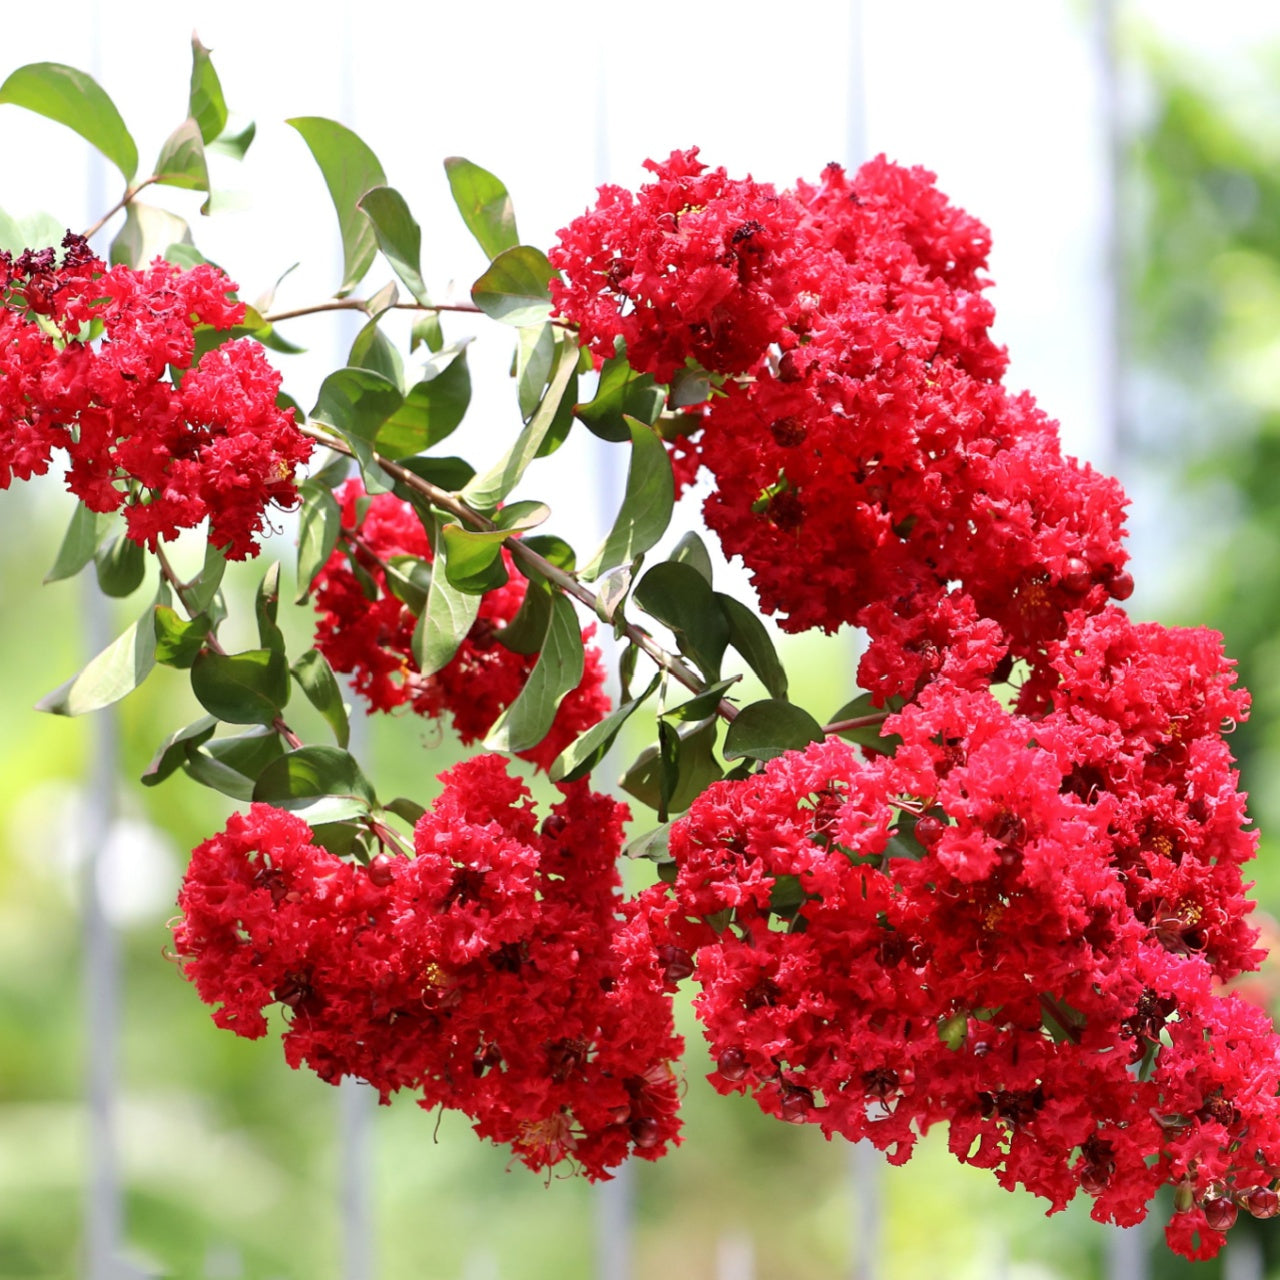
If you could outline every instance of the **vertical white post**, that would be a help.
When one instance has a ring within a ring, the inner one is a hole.
[[[755,1280],[755,1252],[751,1238],[746,1233],[739,1231],[723,1235],[717,1243],[716,1280]]]
[[[1223,1253],[1222,1280],[1264,1280],[1264,1262],[1257,1229],[1247,1228],[1233,1230],[1228,1236],[1228,1243]]]
[[[117,1260],[123,1229],[123,1217],[116,1134],[117,1032],[119,1013],[119,944],[105,911],[101,881],[104,865],[102,857],[115,816],[115,790],[118,748],[118,729],[114,709],[108,708],[92,716],[86,725],[91,740],[91,757],[86,784],[84,824],[86,839],[82,861],[83,981],[86,1047],[86,1090],[88,1114],[87,1195],[84,1248],[86,1280],[118,1280]],[[101,651],[111,640],[106,604],[92,578],[86,578],[82,592],[84,628],[89,657]]]

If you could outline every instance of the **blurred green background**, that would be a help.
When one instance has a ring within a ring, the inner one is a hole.
[[[1123,387],[1118,467],[1133,496],[1139,615],[1221,628],[1256,703],[1253,719],[1232,740],[1263,833],[1280,824],[1280,395],[1280,57],[1260,48],[1233,70],[1163,46],[1147,28],[1134,28],[1121,44],[1121,78],[1131,92],[1121,169]],[[163,670],[121,707],[122,809],[108,852],[107,903],[122,946],[118,1122],[128,1256],[141,1274],[338,1280],[342,1252],[340,1092],[286,1068],[273,1041],[247,1042],[217,1031],[163,952],[184,851],[222,824],[230,805],[181,777],[154,791],[133,784],[162,735],[198,714],[179,674]],[[8,731],[0,739],[0,1280],[49,1280],[80,1275],[88,1149],[80,902],[83,848],[100,836],[86,815],[83,781],[95,748],[90,727],[30,714],[30,703],[83,662],[83,583],[39,587],[71,509],[52,482],[14,488],[0,498],[0,699]],[[1083,1204],[1048,1220],[1034,1199],[1002,1193],[987,1174],[956,1165],[934,1133],[908,1165],[859,1182],[848,1149],[810,1131],[765,1120],[743,1099],[717,1099],[706,1084],[699,1037],[686,1008],[680,1014],[689,1041],[686,1145],[664,1161],[632,1170],[634,1276],[743,1278],[743,1240],[749,1240],[760,1280],[805,1280],[850,1275],[868,1209],[879,1226],[877,1267],[859,1274],[889,1277],[1085,1277],[1111,1275],[1113,1236],[1090,1222]],[[598,1192],[571,1179],[545,1184],[475,1141],[462,1118],[426,1116],[407,1099],[373,1114],[368,1175],[377,1276],[556,1279],[591,1276],[601,1211]],[[366,754],[382,792],[429,799],[431,780],[454,756],[419,726],[401,719],[373,724]],[[852,664],[848,649],[800,638],[787,651],[799,702],[832,709]],[[1191,1268],[1162,1249],[1158,1209],[1149,1224],[1151,1275],[1250,1275],[1220,1261]],[[1280,868],[1265,834],[1256,874],[1262,906],[1280,911]],[[1280,1227],[1239,1229],[1259,1239],[1264,1263],[1280,1273]]]

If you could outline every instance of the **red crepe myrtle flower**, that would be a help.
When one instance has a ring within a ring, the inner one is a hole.
[[[616,867],[627,809],[579,782],[560,787],[561,799],[540,824],[526,788],[497,756],[477,756],[442,776],[443,792],[415,828],[415,855],[361,868],[314,846],[309,828],[297,817],[258,803],[195,850],[178,900],[184,915],[174,932],[177,953],[217,1024],[252,1038],[267,1033],[266,1008],[277,1003],[288,1011],[283,1047],[291,1066],[307,1065],[329,1083],[351,1075],[373,1084],[384,1102],[401,1088],[416,1094],[423,1108],[447,1107],[467,1113],[480,1135],[506,1145],[532,1170],[570,1161],[591,1178],[603,1178],[630,1153],[654,1160],[679,1140],[678,1095],[671,1064],[683,1047],[673,1029],[670,984],[645,913],[622,899]]]
[[[184,270],[158,259],[146,270],[104,266],[81,238],[68,233],[60,262],[52,250],[0,258],[0,488],[47,470],[57,448],[68,454],[67,486],[86,506],[99,513],[124,509],[127,537],[154,550],[160,540],[208,520],[210,540],[232,560],[256,556],[269,505],[296,505],[295,470],[313,450],[289,413],[275,406],[281,380],[252,339],[231,340],[195,360],[197,327],[225,330],[244,319],[244,306],[230,297],[237,287],[209,263]]]

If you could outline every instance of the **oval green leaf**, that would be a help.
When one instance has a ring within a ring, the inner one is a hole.
[[[471,291],[472,300],[490,317],[513,326],[540,325],[548,319],[552,310],[548,287],[549,281],[558,275],[542,251],[530,246],[518,245],[501,253],[494,259],[489,268],[474,284]]]
[[[301,134],[322,172],[338,217],[344,256],[343,280],[337,296],[346,296],[363,278],[376,257],[377,240],[372,223],[358,206],[360,199],[373,188],[386,185],[386,176],[375,154],[355,133],[334,121],[319,117],[296,117],[285,121]]]
[[[506,187],[495,175],[464,158],[456,156],[445,159],[444,164],[453,197],[464,222],[488,257],[492,259],[519,244],[513,207]]]
[[[822,726],[807,712],[794,704],[769,698],[745,707],[728,727],[722,754],[727,759],[746,757],[765,762],[790,750],[801,750],[811,742],[823,740]]]
[[[112,100],[90,75],[63,64],[44,62],[26,65],[12,72],[0,88],[0,103],[13,103],[63,124],[76,132],[119,168],[127,183],[132,181],[137,171],[137,148]]]
[[[228,723],[270,725],[288,702],[290,687],[290,674],[286,656],[274,650],[258,649],[235,654],[201,653],[191,667],[192,689],[197,699],[209,713]]]

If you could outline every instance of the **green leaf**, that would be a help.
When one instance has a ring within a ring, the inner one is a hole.
[[[337,543],[341,525],[341,511],[331,490],[313,477],[304,482],[299,489],[302,501],[299,517],[299,534],[297,568],[298,593],[294,603],[303,603],[309,596],[315,577],[328,560]]]
[[[93,558],[108,522],[103,516],[90,510],[81,503],[77,503],[53,566],[44,577],[45,584],[68,578],[80,572]]]
[[[627,418],[632,447],[624,498],[614,525],[598,552],[582,570],[580,576],[586,581],[593,581],[608,570],[633,561],[639,555],[653,547],[663,536],[670,521],[674,502],[674,480],[667,448],[651,427],[633,418]]]
[[[173,609],[165,605],[156,605],[154,612],[154,626],[156,638],[156,662],[179,669],[188,669],[204,645],[211,628],[211,620],[207,614],[199,614],[189,621],[184,619]]]
[[[576,405],[573,412],[597,437],[618,443],[632,437],[626,418],[631,417],[650,425],[656,421],[664,402],[664,389],[656,383],[651,375],[638,373],[628,364],[624,353],[605,361],[601,369],[596,394],[589,403]]]
[[[471,400],[471,378],[464,344],[457,344],[435,354],[424,365],[425,378],[411,388],[400,406],[380,428],[375,442],[378,452],[393,461],[425,451],[447,438],[462,422]]]
[[[524,545],[555,566],[569,573],[574,572],[576,557],[572,546],[562,538],[555,534],[530,535],[522,540]],[[531,573],[535,571],[525,570]]]
[[[207,543],[201,573],[189,583],[185,593],[186,603],[189,608],[197,612],[207,611],[213,603],[219,589],[226,567],[226,560],[222,550],[211,543]]]
[[[266,727],[253,729],[243,734],[211,740],[204,749],[216,759],[233,768],[251,780],[257,779],[264,769],[284,753],[279,734],[274,730]]]
[[[529,326],[518,329],[515,374],[517,382],[517,397],[522,419],[527,421],[536,409],[551,373],[556,353],[556,339],[554,327],[547,323],[537,327]]]
[[[713,585],[713,568],[711,559],[704,542],[695,531],[690,530],[681,537],[668,557],[671,561],[690,565],[701,574],[709,585]]]
[[[283,753],[278,734],[266,729],[258,729],[242,735],[208,741],[202,749],[189,749],[182,767],[188,775],[203,785],[244,802],[252,801],[256,778]]]
[[[542,251],[531,246],[519,245],[500,253],[472,287],[471,298],[489,316],[504,323],[516,326],[540,325],[549,319],[552,309],[548,287],[549,281],[559,276]]]
[[[723,771],[714,754],[717,725],[713,717],[700,725],[683,725],[678,728],[659,721],[660,743],[645,749],[621,780],[622,789],[658,812],[660,820],[665,822],[668,814],[684,811],[711,783],[723,777]]]
[[[921,860],[925,855],[926,851],[915,835],[915,828],[919,819],[917,815],[906,811],[900,811],[894,831],[888,841],[883,855],[885,859],[904,858],[915,861]]]
[[[228,114],[220,81],[210,57],[210,50],[204,46],[194,32],[192,38],[193,63],[190,81],[189,104],[189,115],[197,121],[202,141],[209,144],[225,129]]]
[[[407,555],[389,556],[385,563],[385,576],[388,589],[416,615],[420,615],[425,606],[429,591],[432,572],[430,563],[424,559]]]
[[[75,131],[118,167],[127,182],[132,182],[137,170],[137,149],[114,103],[93,79],[85,73],[58,63],[45,62],[26,65],[12,72],[0,88],[0,103],[13,103],[63,124]]]
[[[193,118],[188,118],[174,130],[162,147],[155,169],[157,183],[185,189],[209,192],[210,188],[206,158],[199,123]],[[200,212],[208,214],[210,202],[206,199]]]
[[[670,407],[674,409],[687,407],[703,403],[710,397],[712,385],[711,375],[691,360],[686,366],[676,371],[670,386]]]
[[[726,759],[745,757],[765,761],[781,755],[790,750],[798,750],[824,737],[821,725],[807,712],[791,703],[769,698],[744,707],[728,728],[722,753]]]
[[[191,682],[196,698],[208,712],[229,723],[270,725],[279,715],[289,698],[290,674],[287,661],[282,653],[268,649],[257,649],[235,654],[222,654],[205,651],[196,658],[191,669]]]
[[[515,753],[530,749],[542,741],[550,729],[561,701],[582,679],[584,663],[582,634],[573,607],[564,595],[557,593],[552,600],[552,615],[546,638],[536,663],[519,695],[494,724],[485,740],[485,749]]]
[[[614,570],[604,575],[597,590],[595,608],[598,617],[607,624],[614,624],[618,617],[618,612],[625,600],[632,584],[633,570],[629,565]]]
[[[681,704],[660,713],[661,719],[679,722],[700,722],[716,714],[720,702],[726,693],[741,678],[736,676],[715,683]]]
[[[157,750],[141,776],[142,785],[156,786],[175,772],[191,752],[212,737],[218,725],[217,718],[205,715],[197,721],[177,731],[166,739]]]
[[[369,190],[356,203],[372,224],[378,247],[416,301],[425,306],[430,300],[421,272],[421,229],[413,217],[403,196],[396,189],[380,185]]]
[[[424,343],[431,352],[438,352],[444,347],[444,339],[439,313],[434,311],[417,317],[411,328],[410,343],[411,353]]]
[[[519,244],[512,204],[506,188],[493,174],[464,158],[448,157],[444,162],[452,194],[464,222],[488,257],[492,259]]]
[[[478,532],[468,531],[455,524],[446,524],[441,532],[446,552],[444,566],[449,582],[460,590],[481,594],[505,583],[507,576],[501,557],[502,544],[511,534],[505,530]],[[500,572],[500,582],[498,573],[493,572],[495,566]]]
[[[462,500],[481,510],[491,510],[504,500],[518,482],[533,459],[554,422],[561,399],[571,380],[577,373],[576,347],[571,349],[567,342],[561,345],[558,365],[543,401],[506,456],[486,472],[472,479],[461,492]]]
[[[403,362],[397,349],[380,327],[378,317],[374,316],[361,329],[354,340],[346,362],[348,366],[369,370],[379,374],[398,389],[403,385],[404,375]]]
[[[475,475],[474,469],[463,459],[452,456],[437,457],[411,457],[400,459],[398,465],[448,492],[459,492]],[[421,502],[421,496],[397,483],[397,496],[411,501],[415,495]]]
[[[631,841],[623,849],[624,856],[630,859],[646,859],[661,865],[669,865],[674,871],[674,860],[669,850],[669,842],[672,823],[666,822],[657,828],[647,832]]]
[[[535,654],[542,648],[550,624],[553,589],[543,581],[530,581],[520,608],[510,623],[496,633],[495,639],[510,651],[523,654]]]
[[[112,241],[109,252],[110,265],[125,265],[141,269],[157,256],[163,256],[169,247],[177,243],[189,243],[191,239],[190,227],[185,220],[165,210],[135,200],[127,207],[124,224]]]
[[[358,207],[362,197],[373,188],[386,185],[386,176],[376,156],[355,133],[334,121],[318,117],[296,117],[286,121],[301,134],[322,172],[338,217],[344,256],[343,280],[338,292],[339,297],[346,295],[361,281],[372,264],[377,251],[377,240],[372,222]]]
[[[350,733],[348,715],[343,701],[341,688],[327,659],[317,649],[310,649],[291,666],[292,673],[307,698],[329,725],[340,747],[348,747]]]
[[[255,611],[261,647],[284,654],[285,650],[285,641],[277,622],[279,594],[280,562],[274,560],[266,570],[258,588],[255,600]]]
[[[393,813],[412,826],[416,824],[427,811],[425,807],[417,802],[405,797],[395,797],[384,806],[387,811]]]
[[[768,630],[755,612],[733,597],[723,593],[715,593],[715,598],[729,626],[729,643],[741,656],[760,679],[772,699],[786,700],[788,691],[788,679]]]
[[[108,706],[122,698],[143,682],[155,664],[156,642],[150,607],[143,618],[132,624],[105,649],[93,658],[80,673],[40,700],[35,709],[59,715],[76,716]]]
[[[720,666],[729,637],[729,626],[709,585],[700,573],[690,565],[667,561],[653,567],[642,577],[632,597],[639,607],[670,629],[675,636],[681,653],[693,661],[708,680],[719,680]]]
[[[366,489],[373,494],[391,491],[394,483],[373,457],[373,443],[381,427],[404,402],[398,387],[382,375],[366,369],[342,368],[328,375],[323,382],[311,417],[334,428],[347,440],[360,463]]]
[[[95,553],[95,565],[99,586],[103,593],[114,598],[124,598],[131,594],[142,584],[146,570],[146,556],[143,548],[121,533],[112,538]]]
[[[589,774],[606,755],[627,719],[647,700],[660,683],[661,673],[654,676],[648,687],[641,695],[624,703],[598,723],[587,730],[565,748],[551,765],[548,776],[552,782],[571,782]]]
[[[439,572],[440,564],[437,556],[426,607],[419,618],[411,642],[412,652],[424,677],[435,674],[451,661],[477,617],[482,597],[459,590],[448,581],[447,574]]]
[[[296,813],[310,823],[327,823],[365,815],[377,804],[373,789],[352,756],[344,750],[327,746],[305,746],[286,753],[263,770],[253,791],[253,799]]]
[[[225,131],[208,143],[210,149],[229,155],[238,160],[243,160],[256,135],[256,124],[250,120],[237,132]]]

